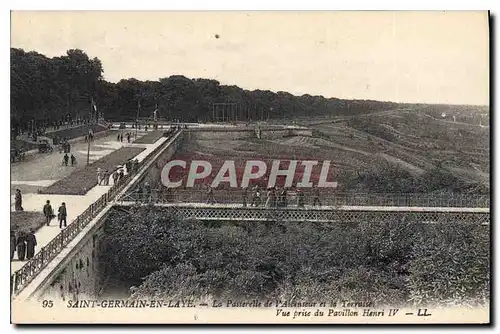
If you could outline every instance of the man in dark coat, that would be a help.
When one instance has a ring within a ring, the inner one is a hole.
[[[283,207],[287,207],[287,191],[285,187],[284,186],[280,193],[281,205]]]
[[[108,171],[109,170],[104,170],[103,175],[103,179],[102,183],[104,186],[108,186],[109,185],[109,181],[110,175]]]
[[[67,212],[65,202],[62,202],[62,203],[58,210],[58,216],[60,223],[60,227],[62,230],[63,224],[64,221],[64,227],[68,226],[67,225]]]
[[[10,259],[12,262],[14,255],[14,254],[16,250],[17,243],[17,239],[14,231],[11,231],[10,234]]]
[[[46,203],[43,208],[43,212],[46,219],[46,225],[49,226],[51,221],[53,217],[53,210],[50,204],[50,201],[48,200],[47,199]]]
[[[124,177],[124,173],[123,169],[120,169],[118,172],[118,178],[117,182],[120,183],[120,182],[123,178]]]
[[[317,187],[317,184],[313,190],[313,206],[316,206],[317,203],[319,207],[320,206],[322,205],[320,199],[320,191],[318,185]]]
[[[214,204],[216,203],[213,191],[213,189],[208,183],[207,186],[207,204]]]
[[[23,207],[22,206],[22,196],[21,191],[20,189],[16,189],[15,198],[15,211],[24,211]]]
[[[64,165],[67,166],[68,166],[69,157],[67,153],[66,152],[63,158],[64,160]]]
[[[304,206],[304,194],[301,189],[297,189],[296,193],[297,199],[297,206],[303,208]]]
[[[131,168],[132,163],[131,160],[127,160],[124,165],[127,172],[129,175],[132,171],[131,170],[132,166]]]
[[[33,229],[31,229],[29,233],[26,237],[26,256],[28,260],[32,259],[34,257],[35,253],[35,247],[37,244],[36,238]]]
[[[20,234],[17,239],[17,250],[18,258],[20,261],[24,261],[25,257],[26,247],[25,240],[25,236],[24,234]]]
[[[113,184],[115,185],[117,184],[119,175],[118,176],[118,171],[116,171],[112,174],[113,180]]]
[[[70,158],[71,162],[71,166],[75,166],[76,164],[76,158],[72,153]]]

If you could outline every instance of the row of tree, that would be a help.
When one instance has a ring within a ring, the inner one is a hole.
[[[116,83],[109,82],[103,79],[104,70],[101,62],[98,58],[91,59],[84,51],[76,49],[68,50],[64,56],[50,58],[34,51],[26,52],[21,49],[11,48],[11,118],[14,126],[24,126],[30,122],[49,122],[86,117],[91,111],[91,100],[95,100],[99,110],[103,112],[106,119],[123,121],[135,119],[139,110],[139,117],[151,117],[153,112],[157,107],[159,117],[193,122],[214,120],[214,103],[235,103],[232,119],[242,120],[255,120],[290,117],[333,116],[348,115],[395,108],[402,106],[395,103],[366,100],[345,100],[308,95],[296,96],[286,92],[272,92],[268,90],[245,90],[236,86],[221,85],[218,81],[209,79],[190,79],[180,75],[175,75],[155,81],[141,81],[134,79],[124,79]],[[223,116],[220,110],[218,117]]]

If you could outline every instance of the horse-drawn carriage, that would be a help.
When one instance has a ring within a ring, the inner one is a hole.
[[[48,140],[45,139],[41,139],[38,145],[38,149],[40,153],[49,153],[53,152],[53,148],[51,144],[50,144]]]
[[[10,154],[12,163],[20,161],[23,161],[25,158],[25,154],[23,150],[21,149],[11,148],[11,152]]]

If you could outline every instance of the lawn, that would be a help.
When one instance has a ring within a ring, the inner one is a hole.
[[[134,143],[139,144],[152,144],[154,143],[163,136],[163,132],[165,131],[156,130],[154,131],[152,131],[134,141]]]
[[[39,212],[29,212],[25,211],[21,212],[11,212],[10,226],[11,230],[17,233],[22,232],[28,232],[32,229],[36,230],[42,226],[45,222],[45,218],[42,212],[42,207]]]
[[[123,147],[85,167],[74,172],[68,176],[60,180],[49,187],[40,190],[41,193],[46,194],[84,195],[92,188],[97,185],[97,179],[96,172],[98,168],[110,171],[111,172],[115,170],[117,165],[122,165],[128,160],[136,156],[146,149],[145,148],[127,147]]]
[[[87,135],[89,130],[87,125],[82,125],[82,126],[66,129],[65,129],[58,131],[47,133],[46,136],[50,138],[54,138],[57,136],[61,138],[65,138],[70,139],[81,137]],[[94,124],[90,126],[94,133],[101,132],[106,130],[106,128],[101,125],[95,124]]]

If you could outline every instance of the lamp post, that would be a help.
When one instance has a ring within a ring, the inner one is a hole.
[[[90,163],[90,148],[91,132],[91,125],[89,122],[88,128],[89,126],[88,137],[88,141],[87,139],[88,144],[87,153],[87,165],[91,164]]]

